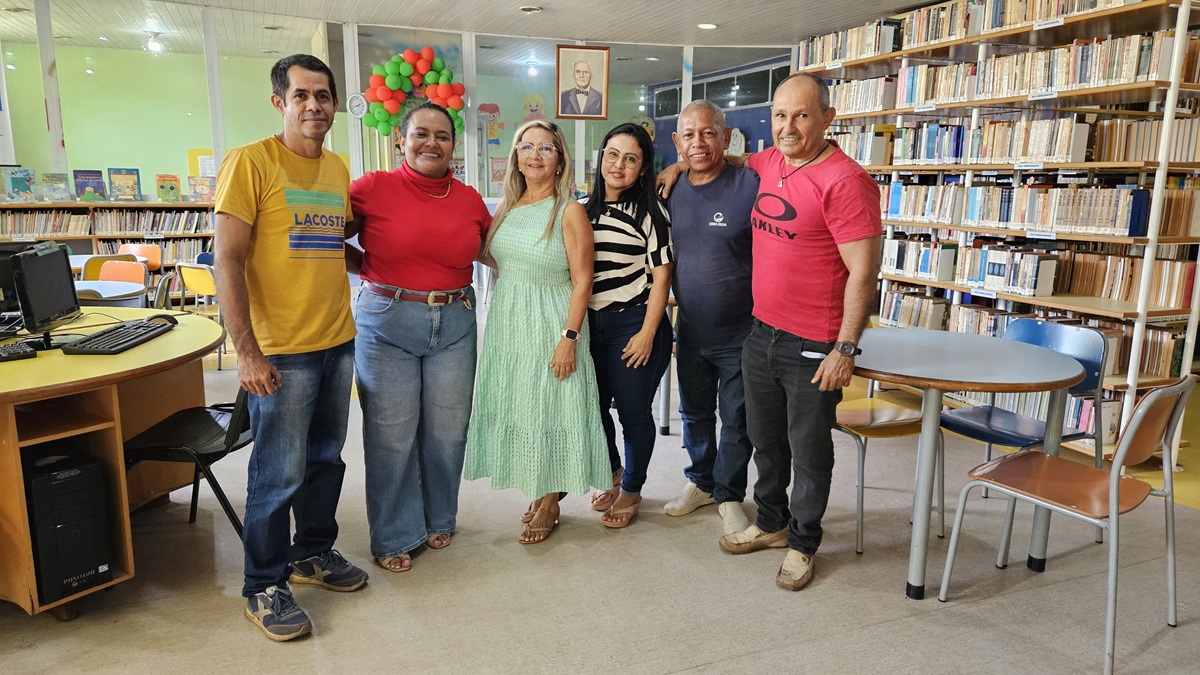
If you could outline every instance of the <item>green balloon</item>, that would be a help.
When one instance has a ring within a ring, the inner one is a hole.
[[[387,61],[383,66],[385,71],[387,75],[395,75],[399,73],[400,67],[395,61]]]
[[[388,88],[394,91],[401,87],[401,82],[402,78],[398,75],[388,75],[385,79],[385,83]]]
[[[446,111],[453,120],[457,120],[459,117],[459,112],[451,108],[446,108]]]
[[[449,85],[452,81],[450,77],[444,74],[440,74],[438,80],[438,84],[444,84]]]
[[[445,68],[445,64],[444,60],[440,57],[436,57],[432,62],[432,70],[441,71]]]
[[[389,126],[395,126],[399,124],[401,117],[400,113],[394,113],[389,116],[388,121]]]
[[[382,102],[375,101],[377,102],[371,102],[368,109],[371,114],[378,110],[383,109],[383,105]]]
[[[367,114],[362,118],[362,122],[364,126],[368,127],[373,128],[377,125],[378,121],[373,114]]]
[[[385,122],[381,122],[375,127],[381,135],[386,137],[390,135],[392,131],[392,127]]]
[[[399,67],[399,74],[405,77],[409,77],[415,72],[413,64],[405,62],[402,62]]]
[[[390,114],[386,109],[381,108],[376,110],[372,113],[378,121],[383,122],[389,118]]]
[[[431,70],[425,74],[423,82],[427,85],[440,83],[438,81],[438,73]]]
[[[453,82],[454,72],[448,68],[443,68],[440,72],[439,78],[446,78],[446,81],[439,82],[449,84]]]
[[[379,75],[386,75],[385,69],[383,65],[377,65],[372,68],[372,74]]]
[[[456,132],[461,134],[463,132],[465,124],[461,118],[456,120],[454,124]]]
[[[411,91],[413,87],[412,81],[407,77],[401,77],[399,81],[400,86],[400,90],[406,93]]]
[[[402,63],[403,61],[403,56],[400,54],[395,54],[390,60],[394,61],[398,63]]]

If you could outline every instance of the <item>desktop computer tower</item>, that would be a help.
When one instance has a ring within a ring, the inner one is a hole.
[[[112,580],[111,553],[108,516],[108,498],[102,465],[92,460],[55,454],[29,461],[25,467],[26,490],[39,598],[42,604],[48,604],[78,592]]]

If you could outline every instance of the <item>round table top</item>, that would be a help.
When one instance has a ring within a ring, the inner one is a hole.
[[[98,293],[102,298],[111,299],[138,295],[146,292],[145,286],[134,282],[120,281],[75,280],[76,293],[82,290],[89,290]]]
[[[1074,358],[1034,345],[987,336],[946,331],[902,328],[873,328],[865,331],[859,343],[863,353],[855,359],[855,374],[880,381],[951,391],[1014,392],[1046,391],[1067,388],[1084,379],[1084,368]]]

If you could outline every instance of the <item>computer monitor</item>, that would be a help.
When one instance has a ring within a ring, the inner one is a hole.
[[[47,251],[34,249],[11,257],[16,291],[25,328],[31,335],[42,334],[40,339],[26,343],[38,350],[57,348],[78,338],[53,340],[49,331],[76,319],[80,314],[80,308],[76,294],[73,276],[67,250],[59,245]]]
[[[15,312],[19,310],[19,304],[16,294],[12,268],[11,257],[28,249],[29,245],[24,243],[0,242],[0,312]]]

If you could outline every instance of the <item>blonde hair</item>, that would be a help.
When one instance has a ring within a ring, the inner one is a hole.
[[[572,195],[573,173],[572,162],[565,136],[559,126],[545,119],[538,119],[523,124],[516,130],[509,155],[504,182],[504,192],[502,200],[498,206],[483,248],[485,254],[489,252],[491,244],[499,228],[508,214],[527,188],[526,179],[519,169],[517,148],[526,132],[532,128],[543,128],[551,134],[557,151],[559,171],[555,180],[554,193],[554,202],[545,231],[541,237],[548,242],[553,232],[554,226],[559,213]]]

